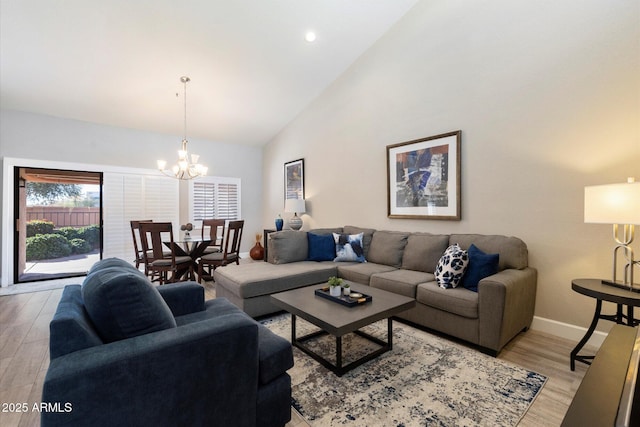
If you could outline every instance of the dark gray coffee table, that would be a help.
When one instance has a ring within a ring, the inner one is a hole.
[[[352,291],[367,294],[373,297],[371,302],[352,307],[348,307],[315,295],[314,291],[327,285],[323,283],[271,295],[272,302],[290,313],[292,326],[291,335],[292,344],[339,376],[392,349],[392,316],[402,312],[415,306],[415,299],[363,285],[350,283]],[[377,344],[380,348],[355,361],[343,366],[342,359],[342,336],[352,332]],[[335,365],[321,355],[310,349],[304,342],[324,334],[330,334],[336,337],[336,361]],[[387,319],[387,338],[386,342],[358,329],[383,319]],[[296,319],[297,315],[322,329],[301,337],[296,337]]]

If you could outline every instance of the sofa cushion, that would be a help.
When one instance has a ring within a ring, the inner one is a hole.
[[[355,234],[341,234],[333,233],[333,237],[335,244],[335,248],[336,256],[334,261],[339,262],[366,262],[362,243],[363,237],[363,233]]]
[[[499,253],[499,270],[501,271],[508,268],[523,269],[528,266],[528,252],[526,244],[520,239],[516,237],[509,237],[498,235],[460,234],[452,234],[450,237],[450,244],[458,243],[464,249],[469,248],[472,243],[478,248],[486,253]]]
[[[440,259],[436,268],[435,277],[440,287],[445,288],[454,288],[459,285],[466,270],[468,263],[468,255],[466,251],[462,250],[458,244],[455,244],[448,247]]]
[[[307,260],[308,254],[308,242],[306,232],[289,230],[285,230],[268,234],[268,250],[269,262],[275,264],[283,264]]]
[[[367,262],[367,263],[338,264],[338,276],[346,280],[352,281],[357,283],[369,285],[370,279],[373,274],[386,272],[396,270],[395,268],[391,266]]]
[[[333,236],[332,234],[326,234],[322,235],[309,232],[307,233],[308,243],[308,256],[307,260],[312,261],[332,261],[336,256],[336,248]]]
[[[436,235],[428,233],[413,233],[408,237],[402,260],[402,269],[434,273],[439,260],[449,245],[449,235]]]
[[[87,276],[82,287],[82,294],[86,310],[101,338],[106,342],[111,342],[170,328],[176,327],[176,322],[168,306],[154,286],[143,276],[135,272],[119,267],[110,267],[100,269]]]
[[[468,250],[469,262],[467,269],[462,279],[462,285],[466,288],[477,293],[479,281],[498,272],[499,258],[499,254],[486,254],[479,249],[472,243]]]
[[[376,273],[371,276],[370,281],[370,286],[413,298],[416,298],[416,289],[418,284],[428,282],[434,280],[434,274],[411,270],[400,269],[382,273]]]
[[[418,285],[416,293],[416,301],[434,308],[468,318],[474,319],[478,318],[478,294],[462,287],[447,289],[443,289],[434,281]]]
[[[350,226],[348,225],[343,228],[343,234],[356,234],[363,233],[363,243],[364,255],[366,259],[368,257],[368,253],[373,235],[376,230],[374,229],[357,227],[355,226]]]
[[[380,264],[389,265],[400,269],[402,263],[403,253],[410,233],[390,231],[376,231],[373,235],[367,258],[368,261]]]

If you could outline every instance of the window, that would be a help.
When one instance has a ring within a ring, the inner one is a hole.
[[[190,181],[190,206],[191,210],[190,217],[192,222],[197,223],[205,219],[217,218],[220,219],[235,220],[241,218],[241,187],[239,178],[208,177],[204,177],[194,181]]]

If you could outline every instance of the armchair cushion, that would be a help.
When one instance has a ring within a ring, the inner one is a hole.
[[[105,268],[114,267],[119,267],[124,269],[127,271],[132,271],[137,272],[144,277],[144,273],[135,268],[132,264],[122,259],[114,257],[106,258],[98,261],[92,265],[87,274],[87,276],[97,271]]]
[[[176,328],[176,323],[171,311],[166,303],[152,284],[143,275],[118,267],[106,267],[98,270],[87,276],[83,284],[82,291],[85,306],[90,318],[103,341],[112,342],[169,328]]]

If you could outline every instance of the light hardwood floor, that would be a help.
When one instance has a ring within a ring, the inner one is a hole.
[[[0,404],[26,402],[30,408],[40,401],[42,386],[49,362],[48,349],[49,330],[48,325],[56,309],[62,290],[53,290],[6,296],[0,296]],[[571,400],[586,370],[586,366],[579,363],[574,373],[569,370],[569,354],[575,343],[558,337],[531,330],[518,336],[500,353],[499,358],[545,375],[549,378],[542,391],[519,425],[525,427],[559,426]],[[38,412],[14,413],[2,412],[0,407],[0,426],[6,427],[19,426],[39,426],[39,416]],[[286,427],[302,427],[310,425],[292,409],[292,420]],[[206,299],[215,298],[215,288],[208,282],[205,286]]]

